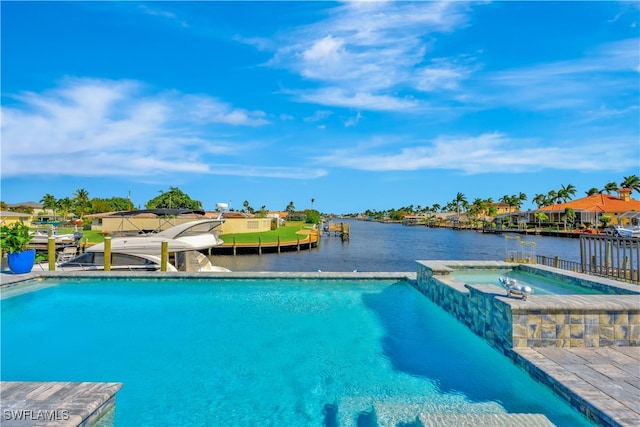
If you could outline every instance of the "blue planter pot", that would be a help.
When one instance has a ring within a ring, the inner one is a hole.
[[[11,271],[16,274],[22,274],[27,273],[31,271],[35,262],[35,249],[29,249],[29,250],[7,254],[8,266]]]

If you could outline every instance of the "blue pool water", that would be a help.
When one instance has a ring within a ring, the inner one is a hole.
[[[502,286],[499,281],[499,277],[507,277],[515,279],[520,283],[528,285],[533,289],[534,295],[582,295],[605,294],[605,292],[599,290],[573,284],[567,283],[532,273],[518,270],[498,269],[489,270],[477,269],[470,269],[468,270],[458,270],[451,273],[451,277],[469,284],[494,284],[497,286]]]
[[[116,426],[167,425],[245,426],[254,425],[302,426],[307,425],[355,425],[373,412],[381,426],[414,422],[418,413],[543,413],[558,426],[590,425],[586,419],[410,286],[407,282],[326,280],[208,281],[125,281],[115,280],[64,282],[56,286],[2,300],[2,380],[43,381],[117,381],[125,383],[116,400]]]

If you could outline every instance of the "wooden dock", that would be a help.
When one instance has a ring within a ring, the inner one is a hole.
[[[2,412],[1,426],[12,427],[40,426],[49,427],[72,427],[93,425],[99,420],[103,426],[109,425],[109,417],[113,418],[115,406],[115,396],[122,386],[122,383],[70,382],[14,382],[2,381],[0,385],[0,389]]]
[[[332,235],[340,237],[342,241],[346,241],[350,240],[350,226],[348,223],[344,223],[331,223],[324,226],[323,230],[326,235],[330,236]]]

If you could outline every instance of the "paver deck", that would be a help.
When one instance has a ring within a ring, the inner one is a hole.
[[[589,414],[602,425],[635,427],[640,425],[640,347],[559,348],[547,347],[513,349],[517,355],[525,360],[527,370],[536,378],[549,386],[572,403],[576,407]]]

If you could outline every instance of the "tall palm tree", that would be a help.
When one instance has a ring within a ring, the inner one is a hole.
[[[73,202],[69,197],[65,197],[65,198],[60,199],[57,201],[57,205],[58,209],[62,212],[62,216],[63,220],[66,220],[69,214],[73,207]]]
[[[568,200],[571,200],[573,195],[575,195],[576,191],[576,187],[571,184],[566,185],[568,186],[562,185],[561,184],[561,189],[557,191],[558,198],[562,200],[565,204]]]
[[[543,194],[539,193],[537,194],[536,194],[532,200],[532,202],[536,205],[538,209],[547,205],[547,197]]]
[[[286,205],[285,211],[288,213],[293,213],[295,210],[294,202],[292,201],[291,200],[287,206]]]
[[[520,192],[518,196],[518,199],[522,202],[527,201],[527,196],[524,192]]]
[[[593,194],[598,194],[600,191],[597,187],[593,187],[587,191],[586,194],[588,196],[595,195]]]
[[[640,178],[636,175],[630,175],[632,176],[624,177],[624,181],[619,185],[623,188],[628,188],[632,190],[640,193]]]
[[[57,202],[55,197],[52,194],[46,193],[40,201],[43,205],[43,209],[48,210],[52,210],[53,212],[54,218],[54,222],[57,218],[56,219],[57,207]]]
[[[614,192],[618,190],[619,188],[616,182],[608,182],[600,192],[607,192],[607,194],[611,194],[611,192]]]
[[[86,210],[89,206],[89,194],[87,190],[82,188],[75,191],[73,199],[79,217],[82,219],[84,214]]]
[[[465,206],[468,205],[468,202],[465,195],[463,193],[459,192],[458,192],[455,198],[452,202],[455,206],[456,207],[457,217],[458,222],[459,224],[460,214],[460,208]]]

